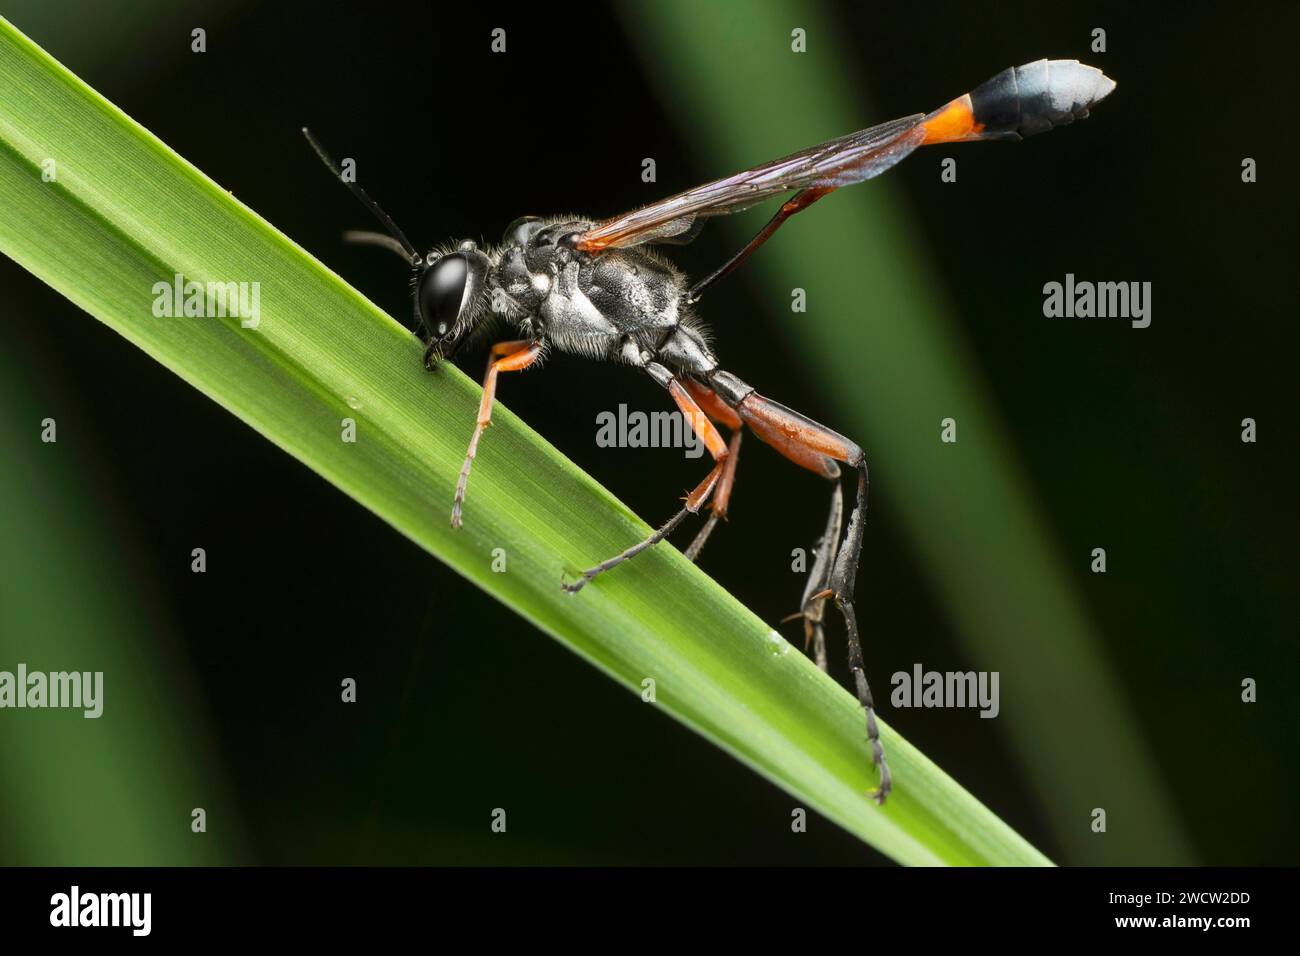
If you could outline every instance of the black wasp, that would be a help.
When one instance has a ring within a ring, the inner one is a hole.
[[[685,554],[694,560],[729,504],[742,429],[746,426],[785,457],[833,482],[830,512],[803,595],[800,616],[818,664],[826,669],[823,611],[831,598],[845,619],[850,666],[879,777],[873,799],[882,804],[891,790],[891,778],[879,738],[872,697],[864,672],[853,598],[870,482],[863,450],[851,440],[768,398],[719,364],[696,308],[705,290],[744,262],[788,218],[840,187],[876,177],[922,145],[991,139],[1019,139],[1084,117],[1116,84],[1096,69],[1072,60],[1040,60],[1002,73],[930,114],[916,114],[838,138],[605,221],[524,217],[508,226],[500,246],[485,249],[470,240],[420,255],[394,221],[332,160],[306,129],[304,133],[322,160],[378,218],[388,233],[349,233],[351,240],[385,246],[405,258],[414,271],[415,318],[429,369],[477,335],[510,330],[510,338],[493,344],[478,416],[454,495],[450,521],[459,528],[468,478],[481,435],[489,423],[498,375],[534,366],[549,349],[625,364],[645,372],[666,389],[713,457],[713,467],[671,519],[643,541],[590,568],[564,589],[575,593],[597,576],[662,540],[687,516],[709,505],[712,512]],[[750,242],[715,272],[693,285],[652,246],[689,243],[707,217],[738,212],[776,195],[794,193]],[[842,539],[841,463],[858,472],[856,502]],[[725,441],[717,425],[731,432]]]

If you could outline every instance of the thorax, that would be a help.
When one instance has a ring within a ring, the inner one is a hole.
[[[611,250],[595,255],[579,252],[563,244],[564,237],[591,227],[588,221],[569,219],[543,225],[523,244],[508,245],[500,250],[496,273],[498,284],[508,297],[510,305],[532,324],[562,323],[574,331],[617,334],[676,327],[686,280],[679,271],[659,255],[644,248]]]

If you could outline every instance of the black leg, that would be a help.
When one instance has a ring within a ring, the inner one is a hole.
[[[562,588],[569,593],[576,593],[598,575],[628,560],[667,537],[690,512],[689,508],[684,507],[662,526],[640,542],[617,555],[598,564],[584,571],[577,581],[572,583],[562,582]]]
[[[806,637],[816,644],[821,627],[824,602],[832,597],[846,624],[849,663],[856,693],[865,713],[867,735],[880,782],[872,797],[879,805],[884,803],[893,786],[879,735],[874,702],[865,673],[854,599],[854,585],[860,559],[867,508],[869,480],[864,451],[852,441],[805,416],[760,395],[745,383],[726,372],[713,373],[710,383],[756,435],[795,463],[835,481],[841,475],[836,461],[847,463],[859,471],[857,497],[844,539],[837,548],[826,543],[837,539],[841,508],[838,487],[832,498],[832,508],[805,592],[801,616],[805,619]]]
[[[814,558],[801,603],[801,612],[794,616],[803,618],[805,631],[805,651],[812,651],[815,662],[825,673],[828,668],[823,621],[826,601],[831,596],[830,579],[838,553],[842,528],[843,496],[837,475],[833,488],[830,509],[825,529],[814,548]]]
[[[857,498],[845,539],[835,563],[830,583],[835,602],[845,620],[848,643],[849,663],[858,699],[865,711],[867,735],[872,751],[873,761],[879,770],[880,778],[879,788],[872,795],[877,804],[883,804],[892,788],[892,780],[880,740],[875,715],[875,705],[865,673],[854,600],[854,587],[861,553],[869,486],[869,476],[865,458],[859,448],[857,461],[851,462],[859,471]]]

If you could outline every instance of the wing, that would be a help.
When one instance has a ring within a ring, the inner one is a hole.
[[[739,212],[776,195],[807,188],[832,189],[873,178],[899,162],[925,140],[924,114],[917,114],[862,130],[695,188],[596,225],[576,239],[576,247],[589,253],[652,242],[689,241],[700,225],[700,218]]]

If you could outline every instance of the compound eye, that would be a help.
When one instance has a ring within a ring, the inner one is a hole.
[[[526,216],[515,219],[506,229],[503,236],[503,244],[507,246],[516,245],[522,246],[527,244],[530,238],[542,227],[540,217],[532,216]]]
[[[466,257],[459,253],[453,253],[440,259],[423,274],[420,287],[420,309],[426,323],[435,338],[445,337],[454,330],[463,302],[469,269]]]

